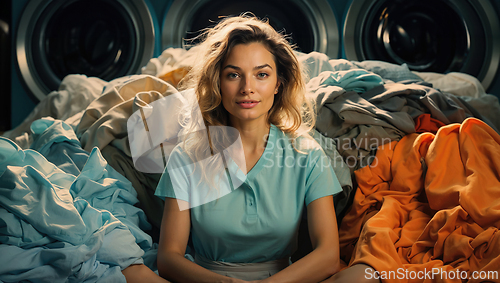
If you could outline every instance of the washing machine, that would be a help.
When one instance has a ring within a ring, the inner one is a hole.
[[[9,1],[0,1],[0,96],[2,100],[0,104],[0,132],[4,132],[10,128],[11,112],[10,114],[11,88],[10,82],[11,78],[10,66],[11,68],[11,39],[12,17],[11,12],[10,14],[12,3]]]
[[[162,45],[163,49],[170,47],[185,47],[185,39],[192,39],[203,29],[214,25],[219,21],[221,16],[234,16],[249,11],[260,18],[268,18],[271,25],[278,31],[282,31],[291,36],[291,43],[296,44],[299,51],[306,52],[316,51],[324,53],[333,58],[338,58],[340,49],[339,15],[342,15],[347,1],[341,0],[289,0],[285,1],[279,0],[243,0],[239,1],[223,0],[174,0],[166,11],[163,18],[162,37]]]
[[[10,88],[11,98],[11,127],[17,126],[49,92],[57,89],[62,79],[69,74],[83,74],[97,77],[108,81],[118,77],[138,73],[149,59],[160,54],[160,26],[156,14],[160,13],[167,1],[131,0],[11,0],[12,17],[11,44],[11,84]]]
[[[487,91],[500,97],[500,73],[499,69],[500,59],[500,0],[352,0],[348,6],[343,28],[343,50],[345,58],[356,61],[369,60],[380,60],[400,64],[407,64],[410,69],[415,71],[444,73],[453,72],[461,72],[470,74],[479,79]]]

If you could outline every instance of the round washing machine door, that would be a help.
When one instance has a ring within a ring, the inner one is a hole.
[[[346,58],[350,60],[378,60],[401,64],[407,64],[409,68],[416,71],[445,73],[454,71],[467,73],[478,78],[486,89],[490,86],[498,69],[500,60],[500,28],[499,17],[489,0],[421,0],[417,1],[397,0],[353,0],[346,16],[344,27],[344,46]]]
[[[290,0],[285,2],[278,0],[244,0],[240,1],[220,0],[175,0],[172,4],[165,17],[162,32],[162,45],[163,49],[170,47],[184,47],[185,39],[191,39],[197,36],[202,29],[212,26],[223,16],[234,16],[248,11],[260,18],[267,18],[272,26],[278,31],[282,31],[291,36],[291,42],[297,45],[299,51],[307,53],[313,51],[325,53],[333,58],[337,58],[339,53],[339,32],[336,17],[329,3],[325,0]]]
[[[57,89],[62,79],[69,74],[84,74],[88,76],[98,77],[108,81],[121,76],[137,73],[140,69],[153,56],[155,31],[152,17],[144,0],[33,0],[28,3],[20,18],[16,39],[17,56],[18,66],[23,80],[31,92],[38,100],[42,100],[51,91]]]

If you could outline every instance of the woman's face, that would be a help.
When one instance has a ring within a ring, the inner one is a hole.
[[[252,43],[248,44],[239,44],[233,47],[227,58],[223,63],[221,73],[220,81],[223,107],[229,112],[232,125],[257,121],[267,124],[267,115],[273,104],[274,100],[274,95],[278,92],[279,83],[277,75],[277,70],[273,55],[260,43]]]

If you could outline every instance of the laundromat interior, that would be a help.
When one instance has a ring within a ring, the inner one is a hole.
[[[181,1],[133,0],[111,1],[19,1],[2,1],[2,94],[4,98],[2,127],[4,131],[19,125],[48,93],[57,89],[65,74],[76,73],[99,77],[108,81],[121,76],[140,73],[150,58],[158,57],[163,50],[170,47],[182,47],[185,39],[216,21],[219,16],[236,15],[249,10],[259,17],[267,17],[276,29],[284,29],[303,52],[318,51],[332,58],[343,58],[354,61],[379,60],[401,65],[406,64],[412,71],[441,73],[460,72],[469,74],[479,79],[488,94],[500,95],[500,82],[498,74],[500,50],[499,0],[413,1],[326,0],[252,1]],[[101,59],[114,57],[120,52],[118,61]],[[406,27],[407,33],[397,31],[400,26]],[[59,60],[68,60],[67,65],[55,63]],[[78,32],[78,38],[71,37],[71,32]],[[383,24],[385,31],[377,30]]]
[[[68,244],[56,233],[50,236],[51,218],[38,219],[70,212],[37,210],[36,193],[14,201],[16,190],[46,184],[52,190],[39,190],[39,195],[50,193],[62,207],[70,206],[72,213],[81,208],[76,204],[83,196],[73,191],[85,165],[113,167],[136,201],[130,207],[140,210],[131,229],[145,255],[153,253],[158,241],[164,202],[154,195],[159,178],[166,166],[164,143],[178,137],[147,138],[134,136],[129,124],[138,113],[146,114],[152,102],[141,98],[160,97],[177,87],[196,61],[197,36],[223,18],[249,12],[286,35],[306,73],[306,96],[315,106],[317,117],[314,133],[330,146],[325,148],[343,191],[334,198],[340,237],[340,258],[347,266],[355,262],[373,262],[377,270],[388,268],[420,271],[427,267],[484,272],[500,270],[500,96],[500,0],[0,0],[0,216],[0,253],[2,258],[13,249],[20,253],[11,258],[19,268],[0,258],[0,282],[38,280],[33,262],[20,260],[22,252]],[[292,257],[292,262],[306,255],[312,249],[305,214],[298,230],[298,249]],[[63,142],[79,149],[55,151],[52,146]],[[54,227],[77,225],[55,217]],[[132,148],[142,138],[149,148],[142,151]],[[56,175],[65,173],[71,184],[54,179]],[[30,181],[24,180],[35,171],[42,176]],[[104,190],[116,182],[100,180]],[[25,241],[27,231],[32,231],[37,237]],[[154,166],[140,168],[147,157]],[[71,159],[65,166],[53,165],[66,158]],[[154,271],[156,259],[144,263]]]

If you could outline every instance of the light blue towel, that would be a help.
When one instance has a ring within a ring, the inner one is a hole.
[[[130,182],[108,165],[98,149],[94,148],[90,154],[82,150],[72,128],[60,121],[43,119],[35,121],[32,125],[34,136],[33,149],[23,150],[10,140],[0,137],[0,252],[0,282],[18,282],[24,280],[35,282],[126,282],[121,270],[131,264],[143,262],[141,257],[152,248],[151,238],[142,230],[149,228],[144,213],[134,205],[137,201],[136,194]]]
[[[376,86],[384,84],[383,80],[380,76],[368,71],[361,69],[350,69],[352,70],[340,71],[326,71],[321,73],[316,77],[312,79],[308,84],[309,85],[336,86],[342,87],[345,91],[354,91],[358,93],[363,93],[372,88]]]

